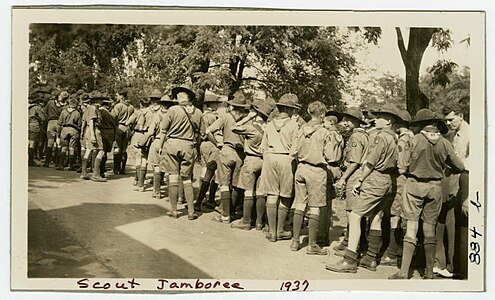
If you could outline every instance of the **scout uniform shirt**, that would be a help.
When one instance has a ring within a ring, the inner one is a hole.
[[[46,116],[42,108],[38,103],[34,103],[29,105],[29,111],[28,109],[29,119],[29,127],[30,131],[40,131],[41,125],[42,123],[46,121]]]
[[[81,127],[81,116],[80,112],[76,109],[75,109],[71,112],[70,113],[66,107],[61,113],[59,118],[58,121],[58,125],[61,127],[70,127],[75,129],[79,131]]]
[[[297,142],[299,125],[296,120],[286,117],[288,118],[282,118],[280,119],[276,118],[269,122],[265,128],[261,146],[262,151],[267,153],[282,154],[292,155],[294,157],[296,152],[295,147]]]
[[[132,105],[128,105],[122,102],[118,102],[113,108],[111,112],[111,113],[116,119],[118,124],[128,126],[127,123],[133,114],[134,112],[134,108]]]
[[[234,128],[233,132],[245,137],[244,146],[244,151],[246,155],[262,157],[261,144],[264,131],[259,123],[252,121],[248,123],[241,126],[238,126]]]
[[[464,165],[455,152],[452,144],[442,137],[440,133],[422,131],[415,135],[412,141],[412,145],[411,158],[409,168],[409,173],[414,177],[418,179],[429,180],[441,180],[444,176],[444,171],[447,165],[451,167],[454,171],[461,172],[464,170]]]
[[[303,126],[299,132],[299,136],[297,144],[297,158],[300,163],[306,163],[310,165],[325,168],[330,164],[340,161],[342,154],[339,150],[337,141],[332,140],[332,136],[330,132],[321,125],[316,125],[311,121]]]
[[[207,128],[211,125],[219,118],[219,114],[217,112],[209,111],[211,110],[206,110],[203,114],[202,119],[203,117],[203,123],[202,121],[203,127],[202,132],[206,132],[206,128]],[[213,133],[213,134],[218,145],[222,145],[223,143],[223,138],[222,131],[218,130]],[[206,137],[202,139],[206,141]]]
[[[192,127],[194,126],[201,129],[202,115],[200,111],[196,107],[192,107],[191,111],[187,111],[189,114],[190,122],[185,111],[190,108],[179,105],[175,105],[170,107],[164,117],[161,123],[161,133],[165,135],[166,139],[177,139],[189,141],[194,142],[197,134]],[[190,126],[192,122],[194,125]]]
[[[154,113],[156,113],[149,107],[146,108],[142,110],[142,114],[140,115],[136,125],[135,130],[137,132],[145,133],[148,129],[152,121]]]
[[[394,171],[397,165],[397,151],[396,134],[391,128],[385,128],[380,130],[374,139],[374,141],[370,143],[369,148],[369,152],[366,158],[366,163],[371,166],[377,171],[383,173],[390,173]]]
[[[231,131],[236,126],[236,121],[232,113],[229,112],[224,114],[220,114],[217,120],[214,121],[206,130],[209,132],[214,133],[221,130],[223,135],[223,140],[224,146],[227,146],[233,149],[243,149],[244,141],[243,137]]]
[[[369,138],[367,133],[364,129],[360,128],[355,128],[352,133],[347,142],[346,146],[344,150],[344,167],[346,168],[352,163],[356,163],[361,164],[365,161],[365,156],[368,150],[368,140]]]
[[[61,113],[64,107],[63,106],[58,104],[55,100],[51,100],[47,102],[47,103],[44,110],[45,110],[45,114],[47,118],[48,121],[53,120],[58,120]]]
[[[407,173],[409,165],[410,157],[411,156],[412,140],[414,135],[411,131],[407,131],[400,134],[397,143],[398,158],[397,159],[397,167],[400,175]]]

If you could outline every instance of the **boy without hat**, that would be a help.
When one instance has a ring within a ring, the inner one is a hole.
[[[125,174],[125,170],[127,161],[127,148],[129,143],[130,129],[128,123],[130,119],[134,112],[134,107],[128,103],[127,96],[127,91],[120,91],[117,95],[117,102],[112,109],[111,113],[116,119],[118,124],[118,128],[116,129],[114,149],[113,148],[114,156],[114,174],[118,174],[122,175]]]
[[[46,121],[46,117],[42,107],[40,104],[43,100],[41,96],[37,93],[33,93],[29,99],[28,113],[29,119],[29,126],[28,137],[29,141],[28,156],[28,166],[37,166],[34,160],[35,153],[37,148],[40,141],[41,130],[42,126]]]

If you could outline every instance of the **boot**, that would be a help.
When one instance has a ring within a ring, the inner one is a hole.
[[[119,173],[121,175],[125,175],[126,173],[125,168],[126,170],[127,156],[127,152],[123,152],[122,154],[121,152],[121,167]]]
[[[97,182],[105,182],[107,181],[106,178],[101,177],[100,172],[100,168],[102,160],[101,159],[97,157],[95,160],[95,164],[93,170],[93,175],[91,176],[91,180]]]
[[[90,178],[90,174],[87,173],[87,165],[88,161],[87,158],[82,158],[81,169],[81,173],[80,178],[85,180],[89,180]]]
[[[306,253],[309,255],[327,255],[327,251],[324,249],[320,248],[320,246],[316,243],[319,219],[319,215],[315,214],[309,214],[309,235],[308,237],[309,241]]]
[[[51,163],[52,155],[52,149],[51,147],[47,147],[46,150],[46,154],[45,161],[43,165],[43,167],[49,167],[50,161]]]
[[[113,172],[116,176],[117,175],[120,173],[121,161],[121,154],[117,152],[118,153],[114,153],[113,162]]]
[[[195,202],[194,203],[194,208],[196,211],[200,211],[201,209],[201,205],[203,201],[210,186],[210,182],[208,182],[201,180],[200,186],[197,198]]]
[[[152,197],[157,199],[161,199],[161,176],[160,172],[154,172],[153,175],[153,185],[154,189]]]
[[[66,154],[64,153],[60,153],[58,157],[58,164],[56,168],[56,170],[64,170],[64,166]]]
[[[34,156],[35,148],[28,148],[28,166],[36,166],[36,164],[34,160]]]

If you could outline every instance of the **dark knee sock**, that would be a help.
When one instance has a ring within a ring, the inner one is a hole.
[[[209,182],[202,180],[201,181],[200,186],[196,202],[196,205],[200,205],[203,201],[210,186],[210,182]]]
[[[243,206],[243,217],[244,223],[249,224],[250,224],[251,220],[251,214],[254,202],[254,199],[252,195],[250,196],[245,196]]]
[[[208,201],[211,203],[215,203],[215,197],[218,186],[219,185],[215,182],[213,180],[210,184],[209,194]]]
[[[361,220],[360,227],[361,225],[361,231],[360,240],[358,248],[359,251],[364,251],[367,249],[368,245],[367,235],[368,231],[367,222],[367,218],[362,217]]]
[[[264,196],[257,196],[256,199],[256,224],[262,224],[263,222],[263,217],[265,213],[266,207],[266,197]]]
[[[127,160],[127,152],[123,152],[121,155],[121,170],[124,171],[125,171]]]
[[[117,152],[118,153],[114,153],[113,164],[113,169],[114,173],[118,173],[120,169],[121,165],[121,154]]]
[[[416,241],[406,236],[403,241],[403,253],[401,267],[401,272],[402,274],[407,276],[408,274],[412,259],[416,246]]]
[[[387,256],[393,259],[397,257],[398,247],[396,236],[396,228],[391,228],[390,231],[390,239],[387,251]]]
[[[193,187],[191,182],[190,182],[183,184],[184,194],[185,199],[187,203],[188,214],[191,215],[194,213],[194,207],[193,203],[194,199],[194,194]]]
[[[294,212],[293,225],[293,240],[298,241],[299,241],[300,237],[300,233],[302,226],[304,218],[304,212],[298,209],[297,208]]]
[[[222,211],[222,215],[225,217],[231,216],[230,215],[230,203],[231,201],[230,196],[231,196],[229,191],[222,191],[220,194],[220,199]]]
[[[425,257],[426,263],[426,274],[433,275],[433,267],[435,258],[436,246],[437,242],[436,237],[425,237],[424,242]]]
[[[285,221],[289,210],[288,207],[286,207],[280,204],[278,208],[277,231],[277,233],[283,232],[284,230]]]
[[[368,240],[368,245],[367,254],[369,257],[376,258],[377,254],[379,253],[382,242],[382,231],[380,230],[376,230],[372,229],[369,231]]]
[[[176,212],[177,211],[178,193],[178,184],[176,183],[172,184],[169,184],[168,190],[168,194],[171,205],[171,210],[172,212]]]
[[[147,170],[146,166],[141,166],[139,169],[139,185],[140,187],[144,187],[144,183],[146,175]]]
[[[161,176],[160,172],[154,172],[153,175],[153,180],[154,192],[158,194],[160,194],[161,190]]]
[[[317,236],[317,232],[319,223],[319,215],[315,214],[309,214],[309,220],[308,225],[309,233],[308,237],[310,246],[316,245]]]
[[[98,153],[98,151],[93,150],[91,156],[91,169],[93,172],[95,163]]]
[[[269,229],[270,233],[275,234],[276,234],[277,222],[277,207],[275,204],[271,204],[267,203],[266,206],[266,212],[268,221]]]

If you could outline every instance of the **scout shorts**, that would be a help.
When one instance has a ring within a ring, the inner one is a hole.
[[[384,174],[377,171],[372,171],[368,177],[362,182],[360,193],[357,198],[355,206],[352,210],[352,212],[363,217],[368,217],[385,210],[390,209],[390,205],[392,204],[393,198],[392,187],[393,189],[392,176],[389,174]]]
[[[30,141],[39,142],[41,138],[41,130],[38,122],[31,122],[29,123],[28,136],[28,140]]]
[[[100,129],[96,128],[95,129],[95,133],[96,141],[94,142],[92,141],[90,136],[89,133],[89,129],[87,128],[85,133],[84,136],[84,137],[86,141],[86,149],[90,151],[93,150],[103,150],[103,146],[102,135]]]
[[[57,135],[58,125],[58,120],[50,120],[48,121],[47,130],[47,138],[53,140],[55,140]]]
[[[192,178],[193,172],[194,162],[196,151],[193,142],[184,140],[170,138],[165,141],[162,150],[161,169],[170,174],[179,174],[183,178]]]
[[[108,152],[112,151],[113,144],[115,137],[115,130],[113,129],[101,129],[101,132],[103,144],[103,148],[104,152]]]
[[[115,148],[120,148],[121,152],[125,152],[129,143],[129,129],[126,125],[119,124],[118,128],[116,129],[115,136],[115,145],[114,143]]]
[[[327,171],[323,168],[310,165],[303,163],[299,163],[295,175],[295,197],[293,205],[302,204],[306,204],[312,207],[322,207],[326,206],[327,178]]]
[[[355,196],[352,192],[354,186],[358,181],[361,175],[361,169],[358,169],[348,178],[346,183],[345,192],[346,211],[351,211],[355,207],[358,196]]]
[[[239,179],[240,170],[242,166],[243,162],[243,153],[232,148],[228,146],[224,146],[220,152],[217,159],[217,167],[215,180],[218,185],[225,185],[223,186],[231,185],[235,187]]]
[[[160,147],[160,139],[154,139],[150,147],[148,157],[148,166],[160,165],[160,159],[161,157],[159,153]]]
[[[436,225],[442,206],[442,193],[441,180],[437,180],[421,182],[416,180],[417,179],[411,177],[407,179],[404,189],[405,197],[403,198],[402,209],[402,213],[404,218],[409,221],[419,221],[420,216],[423,222],[433,225]]]
[[[131,138],[130,142],[129,153],[129,157],[133,157],[136,158],[141,157],[141,150],[135,147],[134,145],[137,145],[138,141],[139,141],[142,139],[143,133],[139,132],[134,132],[134,133]]]
[[[63,147],[67,147],[76,148],[79,140],[79,131],[74,128],[70,127],[63,127],[61,131],[60,138],[61,146]]]
[[[216,147],[215,148],[214,144],[209,141],[206,141],[202,143],[201,142],[200,149],[202,161],[204,166],[206,166],[213,161],[217,161],[220,150]]]
[[[292,197],[294,180],[293,165],[292,167],[293,160],[292,156],[280,154],[268,153],[264,157],[261,175],[260,186],[260,192],[261,192],[267,195],[275,195],[287,198]]]
[[[397,186],[395,195],[394,200],[391,206],[390,212],[392,216],[400,216],[401,214],[401,208],[404,194],[403,193],[405,184],[407,179],[404,175],[400,175],[397,179],[396,184]]]
[[[263,161],[261,157],[248,155],[245,159],[241,168],[238,181],[236,187],[246,190],[259,190],[260,178],[262,166]]]

